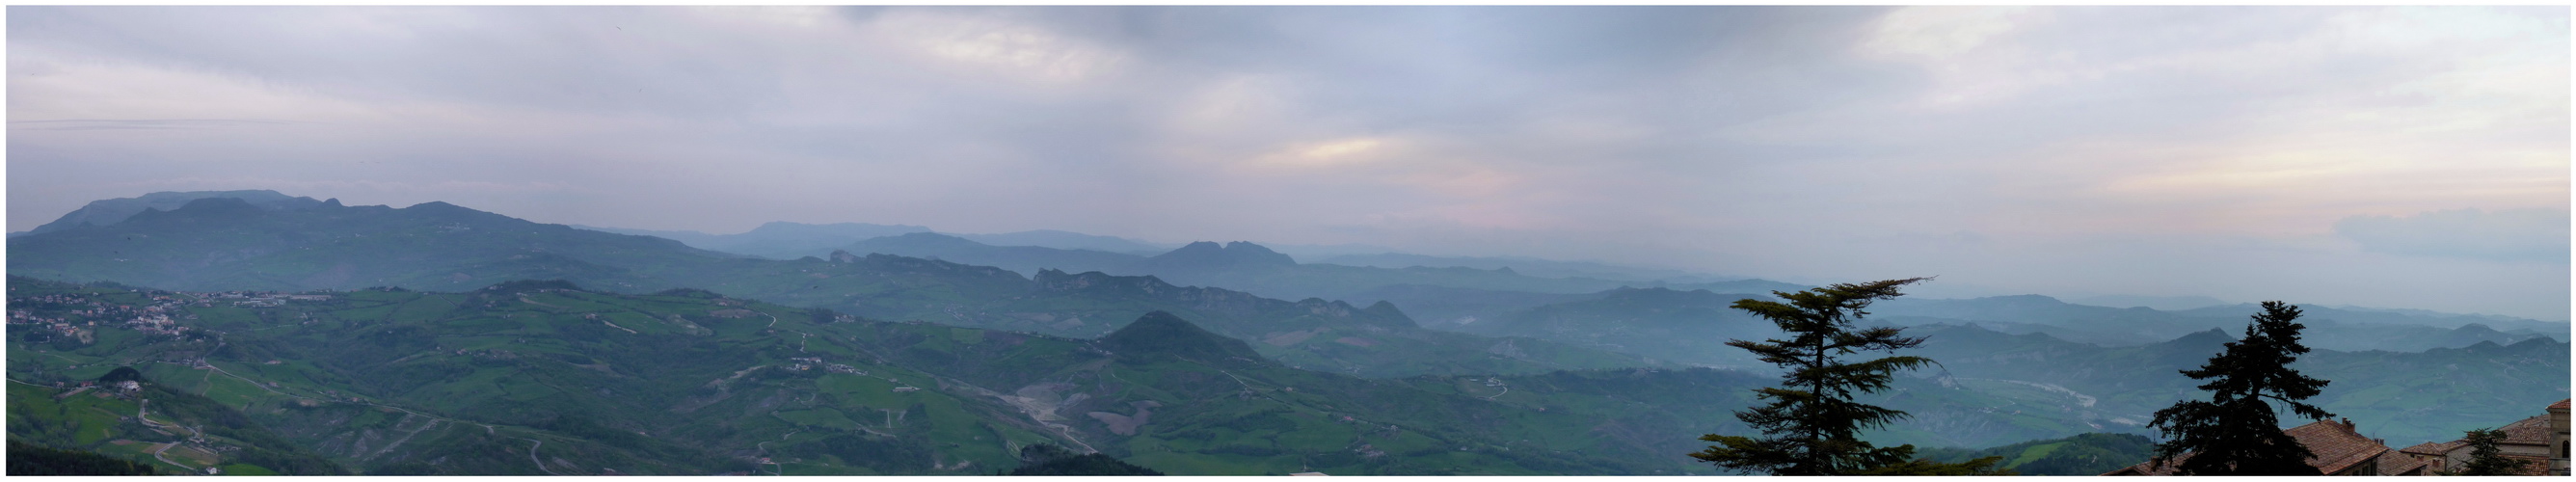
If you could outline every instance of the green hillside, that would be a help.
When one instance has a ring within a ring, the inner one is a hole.
[[[243,474],[333,475],[347,473],[343,468],[265,428],[238,411],[203,396],[173,389],[150,378],[141,378],[131,390],[109,381],[63,381],[60,386],[13,381],[7,388],[10,442],[93,452],[109,458],[137,461],[160,473],[218,473]]]
[[[1306,469],[1345,473],[1674,473],[1694,469],[1673,453],[1645,452],[1592,435],[1514,446],[1538,433],[1582,433],[1599,414],[1523,412],[1490,401],[1421,391],[1402,384],[1294,369],[1258,356],[1242,341],[1218,337],[1170,315],[1155,316],[1097,341],[928,324],[861,321],[692,290],[652,295],[596,294],[562,282],[515,282],[463,294],[372,290],[310,293],[307,298],[129,290],[11,278],[12,316],[10,378],[39,385],[94,377],[115,366],[135,366],[168,390],[209,399],[338,464],[371,474],[678,474],[754,472],[810,474],[984,474],[1017,465],[1020,447],[1046,442],[1100,452],[1168,473],[1282,473]],[[31,426],[57,424],[62,415],[13,416]]]
[[[2457,438],[2462,431],[2529,416],[2545,405],[2568,397],[2569,343],[2533,339],[2507,346],[2490,343],[2412,353],[2373,351],[2348,352],[2319,349],[2304,356],[2293,366],[2309,376],[2331,381],[2311,403],[2357,423],[2365,435],[2386,439],[2397,446]],[[2138,346],[2110,347],[2064,341],[2041,334],[2008,335],[1972,326],[1913,327],[1907,333],[1929,339],[1915,354],[1941,361],[1953,382],[2019,386],[2028,391],[2060,394],[2069,398],[2062,410],[2108,431],[2136,429],[2151,419],[2151,413],[2185,397],[2204,397],[2178,370],[2197,368],[2236,334],[2214,329],[2159,343]],[[2306,421],[2285,419],[2294,426]]]
[[[2002,467],[2023,475],[2055,475],[2084,476],[2099,475],[2138,463],[2154,456],[2154,440],[2135,434],[2088,433],[2064,438],[2032,441],[1979,450],[1939,448],[1917,452],[1919,456],[1949,462],[1960,462],[1990,456],[2003,456]]]

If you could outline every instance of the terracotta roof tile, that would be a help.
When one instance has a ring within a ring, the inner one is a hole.
[[[2570,399],[2563,399],[2547,407],[2549,408],[2556,409],[2570,409]]]
[[[2284,431],[2309,449],[2315,455],[2308,463],[2326,474],[2336,473],[2368,460],[2372,457],[2390,451],[2386,446],[2354,431],[2352,427],[2333,421],[2320,421]]]
[[[2175,458],[2162,465],[2155,465],[2155,461],[2151,460],[2103,474],[2107,476],[2118,475],[2153,475],[2157,476],[2174,475],[2178,470],[2179,465],[2184,461],[2190,458],[2191,454],[2186,453]]]
[[[2427,475],[2430,470],[2431,460],[2421,459],[2410,457],[2389,455],[2378,458],[2378,468],[2376,474],[2381,475]],[[2409,474],[2410,470],[2418,473]]]
[[[2500,429],[2506,436],[2502,443],[2529,445],[2552,445],[2555,439],[2553,430],[2550,425],[2549,416],[2543,415],[2528,418],[2506,425]]]
[[[2405,448],[2399,451],[2406,453],[2440,456],[2448,455],[2452,451],[2467,444],[2463,441],[2454,441],[2448,442],[2428,442]]]
[[[2321,421],[2285,430],[2285,432],[2311,451],[2313,457],[2307,462],[2327,474],[2339,472],[2391,451],[2385,445],[2357,433],[2350,427],[2336,421]],[[2103,475],[2172,475],[2177,472],[2180,464],[2193,454],[2184,454],[2160,466],[2152,460]],[[2407,457],[2378,457],[2382,459],[2410,459]],[[2389,462],[2381,460],[2382,467],[2386,467]]]

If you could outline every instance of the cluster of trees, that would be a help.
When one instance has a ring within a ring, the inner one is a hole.
[[[1899,327],[1854,328],[1871,302],[1901,296],[1900,287],[1929,279],[1912,278],[1857,284],[1837,284],[1796,293],[1774,292],[1786,302],[1742,299],[1731,306],[1775,323],[1790,339],[1728,342],[1786,370],[1781,386],[1756,390],[1769,404],[1736,413],[1737,418],[1762,431],[1763,438],[1709,434],[1701,438],[1719,444],[1689,455],[1725,468],[1782,475],[2009,475],[2014,472],[1996,467],[2002,457],[1984,457],[1956,464],[1913,458],[1914,446],[1876,447],[1858,438],[1859,431],[1880,427],[1906,416],[1904,412],[1856,402],[1853,395],[1886,389],[1894,372],[1936,363],[1923,357],[1893,356],[1848,363],[1841,357],[1864,351],[1892,351],[1919,346],[1921,339],[1902,336]],[[2239,341],[2226,343],[2222,352],[2197,369],[2180,371],[2212,395],[2209,400],[2186,400],[2156,412],[2149,426],[2158,429],[2167,441],[2156,444],[2155,465],[2175,464],[2180,475],[2323,475],[2306,461],[2314,454],[2280,428],[2273,402],[2300,416],[2322,421],[2335,415],[2306,402],[2331,382],[2304,376],[2289,365],[2311,350],[2300,342],[2300,308],[2278,301],[2263,302]],[[2496,430],[2470,430],[2465,438],[2473,448],[2471,461],[2447,475],[2512,475],[2520,472],[2523,462],[2502,457],[2496,446],[2504,436]]]
[[[1025,447],[1020,452],[1021,466],[1010,471],[1006,475],[1021,476],[1099,475],[1115,476],[1158,476],[1166,475],[1156,470],[1134,465],[1100,453],[1079,454],[1054,444],[1039,444]]]
[[[130,460],[111,457],[91,452],[57,449],[25,443],[12,439],[7,441],[7,476],[88,475],[157,475],[156,470],[150,465]]]

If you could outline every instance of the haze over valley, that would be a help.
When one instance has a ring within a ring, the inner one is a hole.
[[[1848,357],[1923,357],[1853,400],[1905,413],[1855,433],[1876,447],[1912,446],[1913,471],[1972,467],[2069,476],[2139,468],[2171,434],[2151,425],[2161,411],[2210,396],[2188,372],[2257,342],[2269,300],[2298,306],[2296,371],[2329,383],[2307,399],[2352,436],[2394,449],[2526,421],[2570,397],[2567,8],[1837,7],[866,7],[850,8],[12,7],[9,13],[8,362],[11,457],[92,472],[417,475],[1728,474],[1711,442],[1765,433],[1743,415],[1800,372],[1755,348],[1810,333],[1760,308],[1888,279],[1903,290],[1825,319],[1906,342]]]

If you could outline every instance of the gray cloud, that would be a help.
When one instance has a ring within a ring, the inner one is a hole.
[[[2462,209],[2425,212],[2410,216],[2361,215],[2342,219],[2334,225],[2337,234],[2358,243],[2366,250],[2385,253],[2507,261],[2569,262],[2570,240],[2570,210],[2555,208],[2530,208],[2489,211]]]
[[[1179,241],[1253,239],[1278,244],[1368,243],[1439,254],[1531,255],[1664,265],[1761,276],[1822,278],[1945,273],[1944,281],[2047,292],[2209,284],[2188,256],[2150,266],[2102,265],[2096,274],[2067,278],[2032,260],[2119,257],[2129,248],[2235,256],[2213,239],[2258,239],[2320,255],[2306,260],[2388,268],[2382,283],[2431,283],[2398,270],[2432,267],[2305,239],[2334,235],[2336,222],[2354,212],[2424,212],[2458,206],[2532,206],[2566,202],[2568,182],[2568,39],[2564,8],[1134,7],[673,8],[511,7],[14,7],[9,17],[9,219],[21,231],[98,198],[134,196],[154,189],[302,189],[291,194],[404,205],[436,199],[542,221],[655,229],[744,230],[765,221],[915,223],[958,233],[1053,229]],[[2564,275],[2460,271],[2462,276],[2514,276],[2566,290]],[[1929,242],[1904,233],[1976,233],[1979,243]],[[2169,246],[2107,248],[2093,239],[2168,239]],[[2527,312],[2564,312],[2564,301],[2528,303]],[[2151,280],[2101,270],[2146,268]]]

